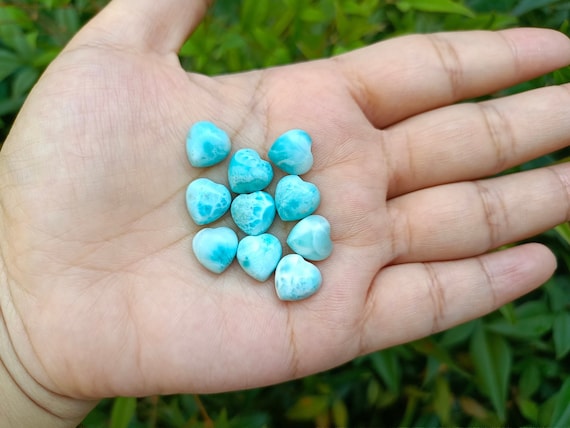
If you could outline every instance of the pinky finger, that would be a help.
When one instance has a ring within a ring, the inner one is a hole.
[[[372,286],[367,303],[366,320],[362,325],[361,352],[365,353],[421,338],[455,326],[486,314],[543,284],[554,272],[556,261],[550,250],[540,244],[527,244],[502,251],[462,260],[440,262],[403,264],[387,267],[380,272]]]

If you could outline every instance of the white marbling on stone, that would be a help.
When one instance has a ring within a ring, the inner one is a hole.
[[[262,282],[267,280],[271,274],[275,271],[277,265],[281,258],[282,252],[282,247],[278,238],[271,234],[266,233],[256,236],[246,236],[239,242],[237,252],[237,259],[240,265],[246,273],[257,280]]]
[[[277,295],[281,300],[290,301],[298,301],[309,297],[315,293],[320,287],[322,283],[322,277],[318,268],[314,265],[296,254],[289,254],[282,258],[277,267],[275,273],[275,287]]]
[[[314,261],[320,261],[329,257],[332,252],[333,246],[330,235],[330,224],[325,218],[319,215],[312,215],[305,218],[295,225],[288,235],[287,243],[292,250],[306,259]]]
[[[193,238],[192,247],[194,253],[199,262],[207,269],[218,274],[227,269],[234,259],[237,251],[238,243],[238,239],[236,233],[231,229],[227,227],[220,227],[218,228],[205,228],[199,231]]]
[[[310,170],[313,164],[313,157],[311,149],[312,144],[312,140],[309,134],[305,131],[298,129],[293,129],[284,133],[275,140],[268,153],[269,159],[279,168],[288,174],[295,175],[300,175],[304,174]]]
[[[208,167],[219,163],[225,159],[229,154],[231,150],[231,142],[226,132],[219,128],[213,123],[206,121],[195,122],[189,131],[186,142],[186,148],[188,159],[192,166],[197,167]]]
[[[186,195],[186,205],[192,219],[198,225],[205,225],[214,222],[225,214],[229,209],[231,202],[231,195],[228,189],[224,185],[216,183],[209,179],[205,178],[200,178],[191,182],[187,188]]]

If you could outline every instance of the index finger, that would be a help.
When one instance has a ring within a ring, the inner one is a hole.
[[[466,99],[488,94],[552,71],[570,63],[570,40],[563,34],[552,30],[527,28],[506,30],[495,32],[479,31],[417,35],[398,38],[336,57],[335,62],[339,64],[352,94],[371,122],[377,127],[382,128],[419,113]]]

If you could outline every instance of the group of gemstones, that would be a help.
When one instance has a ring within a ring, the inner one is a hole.
[[[308,133],[297,128],[286,132],[276,139],[268,153],[269,160],[286,174],[277,183],[274,196],[265,191],[272,181],[274,174],[271,163],[265,160],[253,149],[240,149],[232,155],[228,168],[228,182],[230,190],[224,185],[205,178],[197,178],[188,185],[186,193],[186,203],[189,214],[196,225],[205,226],[222,218],[229,210],[235,226],[246,235],[240,240],[234,229],[227,227],[203,228],[193,237],[192,248],[198,261],[209,271],[220,274],[229,267],[235,258],[246,273],[260,282],[265,282],[275,271],[275,288],[279,299],[288,301],[301,300],[314,294],[321,287],[322,279],[320,271],[311,261],[325,260],[332,252],[329,223],[324,217],[314,214],[320,203],[320,193],[316,185],[300,178],[313,166],[312,141]],[[226,132],[210,122],[202,121],[194,124],[189,131],[186,144],[188,158],[192,167],[207,168],[220,163],[228,157],[231,151],[231,142]],[[293,252],[282,257],[283,249],[278,237],[268,232],[274,221],[276,213],[283,222],[298,221],[288,234],[287,244]],[[232,192],[236,195],[232,201]]]

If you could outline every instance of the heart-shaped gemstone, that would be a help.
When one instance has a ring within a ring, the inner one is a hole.
[[[279,299],[287,301],[295,301],[304,299],[311,296],[320,288],[322,281],[321,273],[317,267],[296,254],[289,254],[282,258],[277,267],[275,273],[275,288]]]
[[[312,215],[303,219],[292,228],[287,239],[287,243],[293,251],[308,260],[317,261],[323,260],[330,256],[333,246],[330,235],[330,224],[325,218],[319,215]]]
[[[216,183],[206,178],[200,178],[191,182],[187,188],[186,195],[186,200],[187,208],[194,222],[198,225],[204,225],[215,221],[225,214],[229,209],[231,202],[231,195],[228,189],[224,185]]]
[[[261,191],[251,193],[238,195],[231,204],[231,215],[236,225],[245,233],[249,235],[259,235],[266,232],[270,227],[275,217],[275,204],[273,198],[268,193]]]
[[[274,272],[282,254],[282,248],[279,239],[273,235],[265,233],[257,236],[246,236],[239,242],[237,252],[237,260],[246,273],[257,280],[262,282],[268,279],[270,275]]]
[[[303,180],[299,177],[295,175],[289,175],[284,177],[278,182],[275,192],[275,200],[276,208],[280,218],[284,221],[293,221],[302,219],[313,213],[318,207],[320,203],[320,193],[317,187],[312,183]]]
[[[309,171],[313,164],[313,156],[311,151],[312,141],[308,133],[299,129],[293,129],[284,133],[275,140],[268,153],[268,157],[275,165],[288,174],[295,175],[300,175]]]
[[[197,167],[207,167],[212,166],[224,160],[229,155],[231,148],[231,143],[227,133],[212,123],[207,121],[201,121],[195,123],[191,128],[188,134],[186,142],[186,149],[188,158],[192,166]]]
[[[207,269],[218,274],[223,272],[231,264],[235,257],[238,245],[238,239],[236,233],[231,229],[227,227],[220,227],[218,228],[205,228],[201,230],[194,236],[192,244],[193,252],[200,263]]]
[[[259,154],[254,149],[240,149],[232,157],[229,164],[228,173],[229,184],[232,191],[236,193],[250,193],[262,190],[268,186],[273,178],[273,170],[270,163],[260,158]]]

